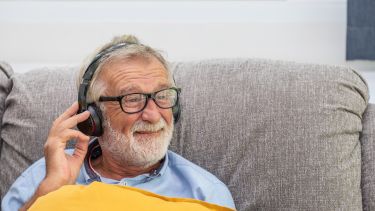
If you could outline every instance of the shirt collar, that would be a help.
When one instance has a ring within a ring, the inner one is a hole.
[[[98,140],[98,138],[94,138],[89,144],[88,151],[84,160],[84,176],[86,183],[90,183],[94,181],[96,181],[101,182],[102,180],[101,176],[97,174],[90,164],[90,159],[94,159],[99,157],[103,154],[102,153]],[[161,166],[150,173],[144,174],[143,175],[149,178],[153,179],[162,176],[165,172],[168,166],[169,158],[168,154],[167,152],[165,156],[162,160]],[[151,180],[147,180],[145,181],[149,181]]]

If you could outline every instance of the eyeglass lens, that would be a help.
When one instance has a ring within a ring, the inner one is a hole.
[[[130,94],[123,97],[121,101],[123,110],[126,112],[137,112],[142,110],[145,106],[147,102],[148,95],[146,94],[142,94],[138,93],[136,94]],[[160,108],[164,108],[164,109],[173,107],[176,103],[177,99],[177,91],[174,89],[166,89],[157,92],[153,94],[151,94],[151,98],[153,98],[155,102]]]

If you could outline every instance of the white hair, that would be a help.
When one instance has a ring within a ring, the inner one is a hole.
[[[170,82],[173,86],[175,85],[171,71],[170,72],[168,63],[161,54],[161,52],[148,46],[141,43],[135,36],[131,35],[124,35],[122,36],[116,37],[110,42],[106,44],[99,49],[81,66],[77,82],[78,87],[82,81],[82,78],[85,72],[96,56],[100,53],[113,46],[123,43],[129,44],[103,55],[104,56],[97,61],[97,68],[93,76],[87,93],[87,97],[86,101],[89,103],[93,102],[97,102],[106,89],[107,85],[98,77],[103,68],[104,65],[118,59],[130,59],[140,58],[148,60],[152,58],[156,58],[163,65],[167,72],[168,77]]]

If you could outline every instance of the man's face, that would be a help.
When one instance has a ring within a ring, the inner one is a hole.
[[[113,158],[121,162],[125,162],[129,165],[140,166],[149,166],[154,164],[161,159],[165,154],[172,136],[173,126],[173,120],[172,109],[163,109],[158,107],[153,100],[149,100],[144,110],[138,113],[130,114],[123,112],[118,102],[106,102],[104,112],[104,133],[101,139],[101,145],[103,152],[107,151]],[[107,87],[104,96],[118,96],[133,93],[152,93],[171,86],[167,72],[162,64],[155,58],[146,59],[142,58],[137,58],[129,60],[115,60],[105,65],[100,77],[106,83]]]

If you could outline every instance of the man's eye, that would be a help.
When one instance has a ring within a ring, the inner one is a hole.
[[[138,102],[141,100],[138,98],[130,98],[132,99],[128,99],[127,102]]]
[[[134,103],[142,101],[142,97],[140,96],[128,96],[125,98],[125,102],[132,103]]]
[[[166,95],[158,95],[157,94],[156,99],[161,100],[167,99],[169,97]]]

